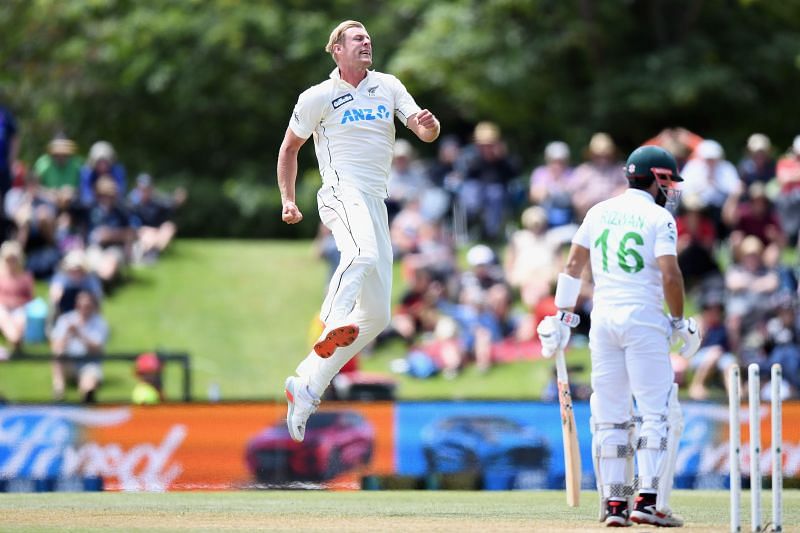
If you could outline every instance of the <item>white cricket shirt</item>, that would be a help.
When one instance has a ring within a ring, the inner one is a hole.
[[[324,185],[351,185],[369,195],[388,197],[387,186],[395,139],[394,116],[405,125],[409,117],[419,112],[420,108],[400,81],[395,76],[370,70],[357,88],[340,78],[338,67],[330,75],[329,79],[304,91],[299,98],[288,126],[297,136],[306,139],[313,134],[316,154]]]
[[[595,205],[587,213],[572,242],[590,250],[590,258],[595,288],[593,302],[595,310],[620,305],[640,304],[662,310],[664,297],[661,272],[655,258],[666,255],[676,255],[677,231],[674,217],[668,210],[656,204],[652,196],[647,192],[635,189],[627,189],[624,193]]]

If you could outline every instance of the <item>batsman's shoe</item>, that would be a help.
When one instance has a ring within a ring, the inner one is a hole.
[[[632,525],[629,519],[629,511],[627,501],[608,500],[606,504],[606,516],[604,521],[605,527],[628,527]]]
[[[640,524],[652,525],[660,527],[682,527],[684,523],[683,519],[670,511],[664,512],[656,510],[656,494],[641,494],[635,499],[634,509],[631,514],[631,521]]]
[[[320,404],[320,400],[314,396],[312,392],[308,390],[307,383],[307,379],[291,376],[286,379],[285,386],[285,392],[288,404],[287,419],[287,425],[291,438],[295,441],[302,442],[304,438],[307,420],[316,411]]]
[[[325,333],[323,338],[314,345],[314,351],[319,357],[326,358],[330,357],[334,353],[336,349],[349,346],[356,340],[359,334],[359,326],[355,323],[334,327]]]

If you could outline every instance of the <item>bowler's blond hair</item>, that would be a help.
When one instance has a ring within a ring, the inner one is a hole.
[[[347,20],[340,23],[330,34],[329,40],[324,50],[333,56],[333,46],[336,44],[342,44],[344,37],[344,33],[351,28],[360,28],[365,29],[365,26],[360,22],[353,20]]]

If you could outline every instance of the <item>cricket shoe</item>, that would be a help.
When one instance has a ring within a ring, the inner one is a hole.
[[[320,400],[314,396],[307,386],[308,379],[291,376],[286,379],[285,386],[285,392],[288,404],[287,419],[287,425],[291,438],[295,441],[302,442],[305,434],[307,420],[318,408],[320,404]]]
[[[647,493],[641,494],[635,499],[634,509],[631,514],[631,520],[638,524],[654,525],[660,527],[681,527],[685,524],[682,518],[668,510],[665,512],[656,510],[656,495]]]
[[[349,346],[356,340],[359,334],[359,326],[354,323],[332,328],[325,334],[323,338],[316,343],[313,348],[315,353],[322,358],[327,358],[331,356],[337,348],[341,348]]]
[[[632,525],[629,519],[629,511],[627,501],[609,500],[606,504],[606,514],[604,522],[606,527],[628,527]]]

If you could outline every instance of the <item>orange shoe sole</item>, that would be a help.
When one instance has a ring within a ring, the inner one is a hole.
[[[322,358],[327,358],[334,354],[336,349],[349,346],[357,339],[359,332],[359,328],[356,323],[336,328],[327,333],[324,339],[320,340],[315,344],[313,349],[318,356]]]

